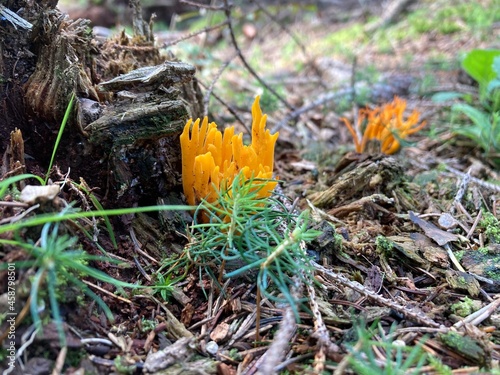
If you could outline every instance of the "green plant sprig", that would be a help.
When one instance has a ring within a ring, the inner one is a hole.
[[[46,282],[52,316],[57,327],[62,347],[66,344],[60,311],[57,299],[57,292],[62,281],[71,283],[97,303],[102,309],[109,320],[114,320],[111,311],[104,301],[85,284],[81,281],[79,277],[88,277],[108,283],[118,288],[137,288],[141,286],[114,279],[105,273],[87,265],[91,261],[104,261],[114,263],[121,263],[107,256],[96,256],[87,254],[77,243],[79,238],[70,236],[60,229],[60,223],[69,220],[74,222],[87,237],[91,236],[76,220],[89,217],[103,217],[112,243],[116,247],[116,241],[109,217],[111,216],[160,211],[165,210],[192,210],[197,207],[174,205],[163,205],[105,210],[95,196],[82,184],[73,184],[89,197],[96,210],[92,211],[79,211],[70,205],[59,212],[40,214],[33,212],[32,216],[0,225],[0,234],[11,232],[16,236],[16,240],[4,239],[0,238],[0,244],[16,246],[25,250],[30,257],[28,260],[15,262],[16,268],[35,268],[35,274],[31,281],[30,300],[30,311],[36,327],[41,328],[41,321],[38,309],[39,296],[42,285]],[[0,182],[0,200],[4,197],[9,189],[13,191],[12,185],[25,179],[35,178],[41,185],[46,185],[48,181],[58,148],[76,96],[72,95],[58,133],[45,179],[32,174],[24,174],[7,178]],[[29,238],[20,238],[19,234],[27,227],[42,226],[40,239],[33,245],[34,240]],[[0,263],[0,270],[8,268],[8,263]],[[96,244],[105,255],[103,248]],[[171,280],[167,278],[166,285]]]
[[[40,214],[14,223],[5,224],[0,226],[0,234],[11,231],[16,231],[26,227],[30,227],[42,225],[49,223],[54,223],[69,220],[76,220],[81,218],[98,217],[104,217],[124,215],[139,213],[162,211],[182,211],[195,209],[197,207],[182,205],[158,205],[154,206],[150,206],[126,208],[101,210],[97,211],[82,211],[64,212],[61,216],[53,213]]]
[[[88,286],[76,277],[75,273],[84,277],[90,277],[114,285],[115,287],[136,288],[141,286],[114,279],[105,273],[87,265],[91,261],[103,261],[115,263],[121,262],[104,256],[89,255],[77,246],[78,238],[60,232],[60,223],[53,224],[49,222],[42,227],[41,235],[39,240],[40,246],[21,241],[1,240],[0,243],[20,246],[29,254],[32,259],[14,263],[17,269],[36,267],[36,272],[31,282],[30,299],[30,309],[34,324],[37,328],[41,328],[41,320],[38,310],[39,292],[43,283],[47,282],[47,289],[53,318],[59,333],[61,344],[66,344],[57,296],[58,285],[64,280],[73,284],[85,294],[97,302],[109,320],[113,322],[113,316],[109,308],[99,296],[90,290]],[[0,269],[5,268],[6,264],[0,266]]]
[[[451,108],[453,115],[451,121],[454,125],[451,130],[456,134],[464,136],[470,139],[484,151],[484,156],[492,160],[496,165],[500,165],[500,49],[477,49],[468,52],[462,62],[462,67],[479,85],[478,99],[473,101],[470,94],[451,92],[439,93],[433,96],[433,100],[437,102],[460,99],[466,102],[454,103]]]
[[[413,347],[409,347],[398,345],[391,339],[377,340],[375,337],[376,328],[378,328],[381,337],[390,336],[396,326],[393,326],[387,336],[377,321],[368,328],[366,328],[363,321],[356,322],[355,328],[358,339],[356,345],[346,344],[350,347],[348,361],[355,373],[363,375],[370,375],[374,374],[387,375],[420,374],[421,369],[428,359],[427,354],[422,350],[423,341]],[[374,351],[374,346],[385,351],[386,356],[383,362],[379,360]]]
[[[258,191],[265,186],[268,181],[259,179],[243,179],[241,175],[237,175],[230,186],[225,190],[219,191],[217,201],[212,204],[203,200],[195,213],[195,217],[202,217],[202,212],[209,216],[209,222],[194,223],[191,227],[190,243],[186,246],[183,253],[176,259],[171,259],[163,267],[170,267],[166,274],[184,272],[185,275],[191,267],[198,266],[200,274],[207,274],[216,281],[220,281],[216,274],[224,274],[225,278],[241,277],[248,273],[257,273],[257,285],[262,294],[269,299],[290,304],[298,317],[297,306],[300,302],[293,297],[290,290],[294,282],[291,276],[298,276],[303,283],[312,283],[312,274],[308,258],[302,244],[315,238],[320,232],[308,229],[308,217],[307,212],[300,214],[290,213],[279,199],[272,198],[258,198]],[[276,289],[280,295],[275,295]]]
[[[105,273],[87,265],[91,261],[102,261],[114,263],[121,262],[107,256],[91,255],[80,249],[77,244],[78,238],[60,232],[60,224],[68,219],[78,224],[77,219],[92,217],[105,217],[109,223],[108,217],[112,216],[166,210],[191,210],[196,207],[178,205],[172,206],[164,205],[104,210],[96,198],[93,202],[98,211],[79,211],[70,206],[59,212],[40,214],[13,222],[0,225],[0,234],[11,232],[17,236],[24,229],[29,227],[42,226],[40,245],[35,245],[28,239],[0,239],[0,244],[20,247],[28,253],[31,259],[24,261],[15,262],[16,269],[37,268],[31,283],[30,298],[30,309],[34,324],[37,328],[41,328],[41,321],[38,309],[39,294],[43,283],[47,283],[48,296],[53,319],[56,325],[62,346],[66,343],[60,310],[57,300],[57,291],[62,279],[74,285],[86,295],[95,301],[102,309],[109,320],[113,322],[113,316],[110,309],[103,300],[78,278],[81,277],[89,277],[113,285],[118,288],[139,288],[139,285],[124,282],[111,277]],[[13,177],[0,181],[0,196],[4,195],[10,185],[27,178],[35,178],[40,181],[40,177],[28,174]],[[6,269],[9,264],[0,262],[0,270]]]

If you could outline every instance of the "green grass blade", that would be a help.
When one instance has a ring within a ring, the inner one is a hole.
[[[43,281],[43,277],[45,273],[44,269],[40,268],[37,272],[33,278],[31,285],[30,296],[30,310],[34,325],[37,329],[42,327],[42,323],[38,311],[38,293],[41,282]]]
[[[0,181],[0,199],[4,199],[3,198],[6,192],[10,185],[17,182],[25,179],[34,178],[38,180],[42,185],[44,184],[44,180],[38,176],[31,174],[20,174],[22,175],[18,175],[10,177],[4,180]]]
[[[44,182],[44,185],[46,185],[48,181],[53,164],[58,147],[62,138],[63,133],[70,115],[75,99],[75,97],[74,92],[71,97],[65,112],[56,140],[48,168]]]
[[[88,297],[92,299],[101,307],[107,318],[110,322],[114,322],[114,317],[109,307],[99,296],[95,293],[84,283],[69,273],[64,271],[65,278],[66,276],[71,282],[79,287]]]
[[[69,220],[73,220],[81,218],[96,217],[113,216],[124,215],[143,212],[168,211],[182,211],[195,209],[195,206],[173,205],[159,205],[155,206],[135,207],[129,208],[113,209],[102,211],[70,212],[59,215],[55,215],[52,213],[46,214],[42,214],[14,223],[5,224],[0,226],[0,234],[10,231],[15,231],[27,227],[42,225],[49,223],[54,223]]]
[[[59,305],[57,301],[56,291],[57,285],[57,276],[55,273],[54,269],[50,269],[48,272],[47,282],[49,297],[50,304],[52,312],[52,316],[57,329],[61,345],[61,347],[66,347],[66,337],[64,331],[62,319],[60,312]]]
[[[134,289],[143,287],[142,286],[121,281],[113,278],[107,274],[101,271],[91,267],[82,264],[78,262],[73,262],[67,265],[69,267],[84,274],[89,277],[111,284],[118,287],[134,288]]]

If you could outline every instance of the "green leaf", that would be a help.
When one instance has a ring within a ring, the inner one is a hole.
[[[467,116],[474,124],[468,125],[463,125],[457,126],[453,128],[453,132],[456,134],[462,135],[472,140],[479,145],[485,150],[489,149],[488,148],[488,142],[483,138],[483,134],[488,131],[489,126],[487,118],[485,114],[473,107],[466,104],[455,104],[452,108],[453,111],[460,112]]]
[[[440,103],[456,99],[460,99],[465,97],[467,95],[466,94],[455,92],[441,92],[434,94],[431,99],[432,101],[436,103]]]
[[[497,78],[500,78],[500,56],[498,56],[493,59],[493,61],[492,68],[495,73]]]
[[[488,115],[473,107],[469,105],[460,103],[461,104],[456,104],[452,106],[452,110],[461,112],[469,118],[480,130],[491,129],[491,125],[490,120]]]
[[[487,87],[487,92],[490,93],[494,90],[500,88],[500,79],[495,79],[491,81],[490,81]]]
[[[468,53],[462,63],[462,68],[475,80],[482,86],[487,86],[491,80],[495,79],[498,75],[493,66],[494,59],[500,56],[500,50],[494,49],[476,49]]]

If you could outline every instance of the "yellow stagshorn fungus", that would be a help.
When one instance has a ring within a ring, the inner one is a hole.
[[[378,107],[372,110],[368,109],[360,110],[357,123],[356,130],[347,119],[343,118],[342,119],[353,137],[356,151],[360,153],[364,152],[369,141],[376,140],[380,142],[380,152],[387,154],[392,154],[399,150],[400,146],[400,141],[417,132],[425,126],[425,121],[418,125],[420,114],[416,109],[412,112],[405,122],[403,117],[406,106],[406,101],[397,97],[395,97],[392,103],[388,103],[382,107]]]
[[[203,198],[212,203],[216,201],[220,190],[230,187],[236,175],[241,172],[245,179],[255,178],[272,180],[274,157],[274,149],[279,133],[271,134],[266,128],[267,115],[263,115],[259,103],[259,96],[257,96],[252,107],[252,139],[250,145],[243,145],[243,134],[234,135],[234,126],[226,128],[223,135],[214,122],[208,124],[208,117],[204,118],[200,127],[200,118],[193,123],[192,118],[188,121],[180,138],[182,157],[182,174],[184,194],[189,205],[198,205]],[[273,180],[267,182],[257,193],[258,197],[268,197],[278,182]]]

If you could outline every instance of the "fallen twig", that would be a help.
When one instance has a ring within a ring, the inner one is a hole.
[[[262,362],[259,367],[257,374],[262,375],[274,374],[277,373],[276,368],[281,362],[289,348],[290,343],[297,327],[292,306],[287,306],[284,311],[282,320],[278,331],[274,336],[273,341],[266,352],[262,357]],[[295,290],[292,290],[292,294],[295,296],[300,294],[301,289],[300,285],[296,285]]]
[[[238,55],[236,53],[230,57],[219,69],[214,78],[207,89],[203,100],[203,116],[208,116],[208,108],[210,97],[213,91],[215,84],[218,80],[224,71],[229,65],[232,60]]]
[[[500,307],[500,298],[497,298],[492,302],[479,310],[471,314],[464,319],[454,324],[454,327],[458,329],[466,324],[478,325],[479,324],[486,319]]]
[[[240,49],[236,39],[232,25],[231,8],[228,0],[224,0],[225,7],[224,11],[226,16],[230,33],[231,41],[241,61],[248,71],[253,76],[281,102],[289,109],[293,111],[294,107],[289,104],[286,100],[264,81],[250,65],[249,65]]]
[[[470,181],[475,183],[481,186],[494,191],[500,193],[500,185],[498,185],[488,182],[482,180],[474,177],[470,176]],[[464,178],[468,175],[467,174],[447,165],[446,164],[446,169],[454,174]]]
[[[394,302],[366,288],[358,282],[348,280],[345,276],[323,267],[315,262],[311,262],[315,269],[323,274],[328,278],[330,278],[339,283],[349,288],[382,305],[390,308],[405,315],[407,319],[417,322],[424,325],[438,328],[440,325],[422,313],[411,309]]]
[[[187,40],[196,36],[203,33],[207,33],[223,27],[227,25],[229,23],[226,21],[221,22],[221,23],[198,30],[187,34],[177,39],[170,42],[165,43],[160,47],[163,48],[167,48],[177,44],[185,40]]]

